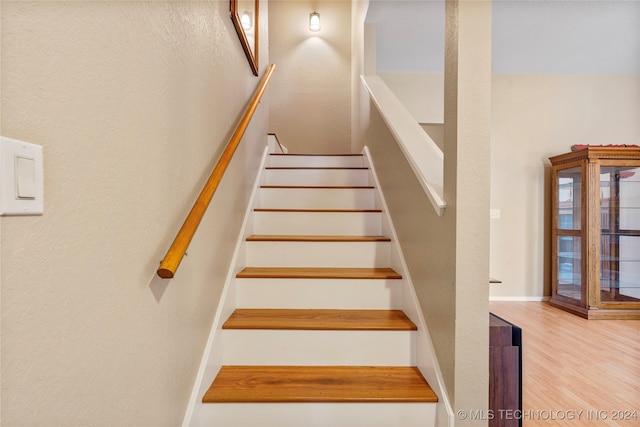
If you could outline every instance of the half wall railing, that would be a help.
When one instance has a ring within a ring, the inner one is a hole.
[[[398,144],[439,217],[443,215],[446,204],[443,193],[444,171],[444,156],[442,151],[422,128],[416,120],[379,76],[361,76],[362,81],[372,100]]]

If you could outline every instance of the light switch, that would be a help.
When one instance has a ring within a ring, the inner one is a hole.
[[[0,215],[43,215],[44,207],[43,152],[42,146],[0,136]]]
[[[36,195],[35,174],[35,160],[31,158],[16,156],[15,161],[16,195],[18,199],[35,199]]]

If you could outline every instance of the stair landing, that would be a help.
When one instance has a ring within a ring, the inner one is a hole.
[[[203,403],[240,402],[438,402],[437,398],[416,367],[325,366],[223,366],[215,380],[203,398]]]

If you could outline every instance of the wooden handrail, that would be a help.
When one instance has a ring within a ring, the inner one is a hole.
[[[227,145],[206,183],[161,263],[156,273],[162,278],[172,278],[177,270],[213,196],[251,120],[275,68],[275,64],[271,64],[263,76],[254,93],[245,111]]]

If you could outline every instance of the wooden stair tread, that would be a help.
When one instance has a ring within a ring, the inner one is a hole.
[[[359,157],[363,157],[363,154],[359,153],[343,153],[331,154],[309,153],[270,153],[271,156],[308,156],[313,157],[311,156],[325,157],[348,156]]]
[[[269,166],[264,169],[271,170],[368,170],[368,167],[356,166]]]
[[[290,330],[347,330],[370,331],[374,330],[401,331],[417,330],[416,326],[406,315],[402,310],[356,310],[334,309],[236,309],[223,325],[223,329],[267,329]]]
[[[288,208],[284,209],[274,208],[254,208],[254,212],[297,212],[304,213],[308,212],[331,213],[380,213],[383,211],[379,209],[321,209],[298,209]]]
[[[324,185],[326,186],[318,185],[307,185],[303,186],[289,185],[261,185],[260,188],[267,189],[375,189],[375,187],[370,185],[362,186],[348,186],[344,185],[340,186],[334,185],[335,186]]]
[[[416,367],[340,366],[223,366],[203,398],[203,403],[237,402],[390,402],[437,402],[438,398]]]
[[[334,268],[312,267],[246,267],[235,276],[238,278],[271,278],[294,279],[305,279],[309,278],[314,279],[402,279],[401,275],[390,268]]]
[[[391,240],[389,237],[383,236],[360,236],[338,235],[252,235],[247,237],[246,241],[271,242],[275,241],[278,242],[387,242]]]

